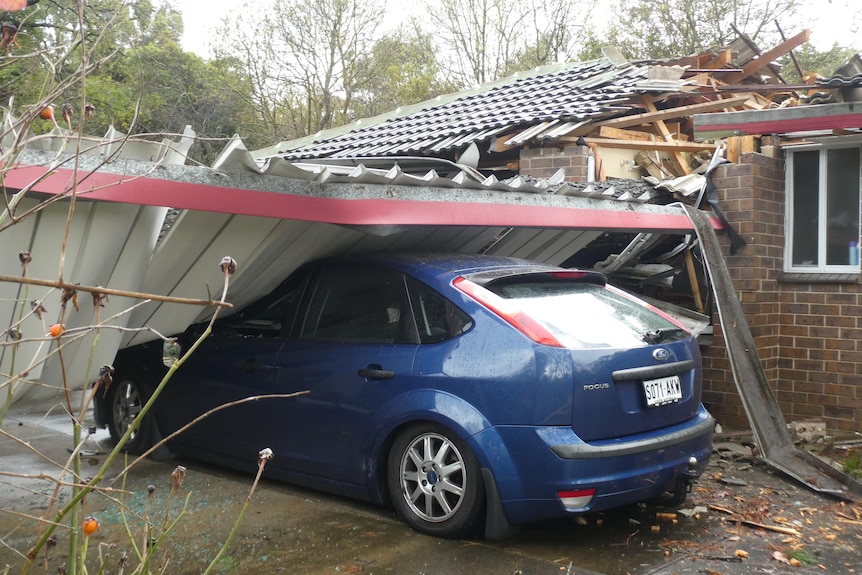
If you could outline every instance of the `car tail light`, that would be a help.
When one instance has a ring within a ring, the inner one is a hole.
[[[557,495],[566,509],[580,509],[586,507],[591,501],[595,494],[596,490],[594,489],[580,489],[582,490],[562,491],[558,491]]]
[[[483,287],[461,276],[452,281],[454,286],[487,308],[535,342],[541,344],[556,347],[565,347],[549,330],[518,307],[517,302],[503,298]]]

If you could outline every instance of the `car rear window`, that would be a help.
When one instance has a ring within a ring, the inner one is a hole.
[[[518,301],[518,308],[538,322],[568,348],[608,347],[633,347],[687,337],[687,333],[677,325],[644,303],[604,286],[589,282],[564,280],[558,281],[532,281],[514,282],[508,280],[501,283],[491,282],[484,287],[506,300]]]

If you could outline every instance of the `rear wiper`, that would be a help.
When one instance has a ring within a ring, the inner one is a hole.
[[[677,333],[682,330],[676,328],[670,329],[657,329],[654,331],[650,331],[646,332],[642,335],[642,339],[645,343],[652,344],[660,343],[662,341],[671,333]]]

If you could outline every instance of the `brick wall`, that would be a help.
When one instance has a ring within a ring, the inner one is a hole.
[[[785,276],[783,272],[784,226],[784,162],[754,152],[741,156],[739,163],[717,168],[714,181],[719,192],[719,202],[727,217],[749,244],[735,256],[727,256],[727,264],[753,333],[759,355],[771,387],[787,422],[822,418],[830,430],[862,432],[862,297],[857,277],[826,281],[806,281],[801,277]],[[730,427],[748,427],[747,419],[735,390],[728,360],[721,338],[717,337],[712,347],[704,352],[704,401],[720,423]],[[726,248],[729,244],[727,237],[719,236]]]
[[[721,233],[727,265],[750,326],[766,376],[787,421],[823,419],[831,430],[862,432],[862,291],[857,280],[805,282],[783,276],[784,228],[784,161],[760,154],[742,154],[738,163],[722,165],[713,173],[721,207],[730,222],[749,244],[736,255],[729,256],[729,240]],[[723,341],[719,319],[715,316],[713,345],[703,350],[704,372],[704,402],[722,425],[729,428],[749,428],[748,419],[740,401]],[[569,181],[586,181],[589,150],[586,146],[571,146],[562,148],[535,148],[521,151],[521,174],[547,178],[563,168]]]
[[[729,239],[723,234],[718,235],[726,256],[726,263],[757,347],[758,354],[771,387],[775,392],[781,365],[779,345],[780,337],[779,279],[781,275],[783,256],[784,203],[783,198],[784,181],[783,162],[758,154],[742,154],[739,163],[723,165],[714,172],[713,180],[719,193],[719,204],[730,222],[748,243],[736,256],[729,256]],[[715,335],[712,346],[703,350],[704,370],[704,402],[719,422],[726,427],[749,428],[748,419],[740,401],[723,341],[719,317],[714,314]]]
[[[562,148],[553,147],[525,149],[520,152],[520,173],[526,175],[545,179],[549,178],[562,168],[568,181],[575,182],[586,182],[588,171],[589,148],[585,146],[567,146]]]

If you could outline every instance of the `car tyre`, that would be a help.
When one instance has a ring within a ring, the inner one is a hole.
[[[123,376],[115,379],[113,383],[107,392],[108,416],[108,427],[112,440],[118,443],[128,429],[139,416],[141,409],[149,398],[139,381],[129,376]],[[123,449],[131,454],[142,454],[151,444],[153,427],[151,415],[147,414],[140,422],[138,426],[128,439]]]
[[[389,453],[387,475],[389,489],[394,507],[409,526],[420,532],[439,537],[454,538],[470,535],[479,528],[483,515],[485,499],[485,489],[478,461],[466,443],[449,430],[433,424],[419,424],[409,428],[397,436]]]

